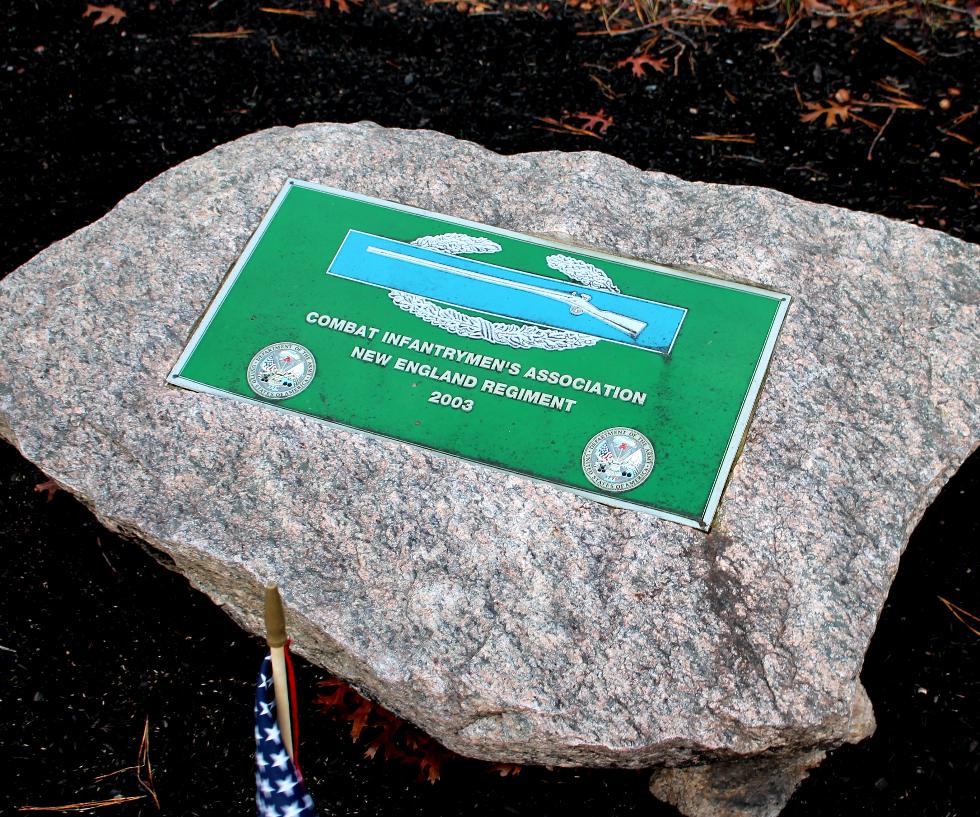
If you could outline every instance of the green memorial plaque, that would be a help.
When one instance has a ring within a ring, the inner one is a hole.
[[[784,294],[548,241],[292,179],[283,188],[208,309],[170,375],[169,382],[189,389],[257,402],[543,480],[609,504],[638,510],[702,529],[709,527],[746,429],[790,298]],[[344,457],[356,467],[356,452]]]

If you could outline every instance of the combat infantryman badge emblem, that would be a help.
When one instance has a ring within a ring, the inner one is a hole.
[[[630,428],[616,427],[602,431],[591,439],[584,449],[582,457],[582,468],[587,478],[596,486],[605,491],[620,492],[631,490],[644,482],[652,471],[655,460],[655,453],[651,442],[640,432]]]
[[[315,373],[316,365],[312,353],[302,345],[290,342],[280,342],[261,349],[250,361],[247,371],[247,380],[250,387],[259,396],[274,400],[282,400],[295,396],[308,387]]]

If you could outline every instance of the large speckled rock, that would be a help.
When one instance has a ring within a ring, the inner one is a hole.
[[[772,813],[823,749],[870,734],[874,723],[858,672],[910,528],[978,439],[978,248],[936,232],[752,188],[688,183],[595,153],[545,153],[505,157],[436,133],[325,124],[260,132],[183,163],[136,191],[102,219],[43,252],[0,283],[0,433],[95,512],[106,525],[149,542],[247,628],[261,631],[262,584],[277,580],[287,603],[296,648],[463,754],[502,761],[630,766],[717,764],[706,769],[661,771],[652,788],[690,813]],[[794,298],[746,443],[709,535],[632,511],[618,510],[533,482],[387,441],[362,449],[368,467],[356,473],[331,467],[328,452],[357,442],[359,436],[262,407],[167,387],[164,379],[220,282],[287,176],[301,178],[496,225],[671,264],[702,266],[790,293]],[[765,767],[747,756],[773,757],[771,797],[746,797]]]

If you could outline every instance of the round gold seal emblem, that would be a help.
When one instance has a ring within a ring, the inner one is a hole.
[[[653,446],[647,437],[634,429],[622,427],[613,427],[596,434],[586,445],[582,455],[582,468],[589,481],[602,490],[612,492],[624,492],[637,487],[647,479],[655,464],[655,454]]]
[[[272,400],[280,400],[292,397],[305,390],[312,380],[316,369],[316,364],[311,352],[302,345],[292,342],[280,342],[268,346],[257,352],[250,362],[247,369],[247,381],[251,389],[260,396]]]

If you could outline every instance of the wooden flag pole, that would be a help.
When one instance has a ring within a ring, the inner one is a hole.
[[[290,715],[289,687],[285,656],[286,632],[284,611],[277,585],[266,587],[265,596],[265,619],[268,645],[271,653],[277,720],[283,744],[291,760],[295,761]]]

